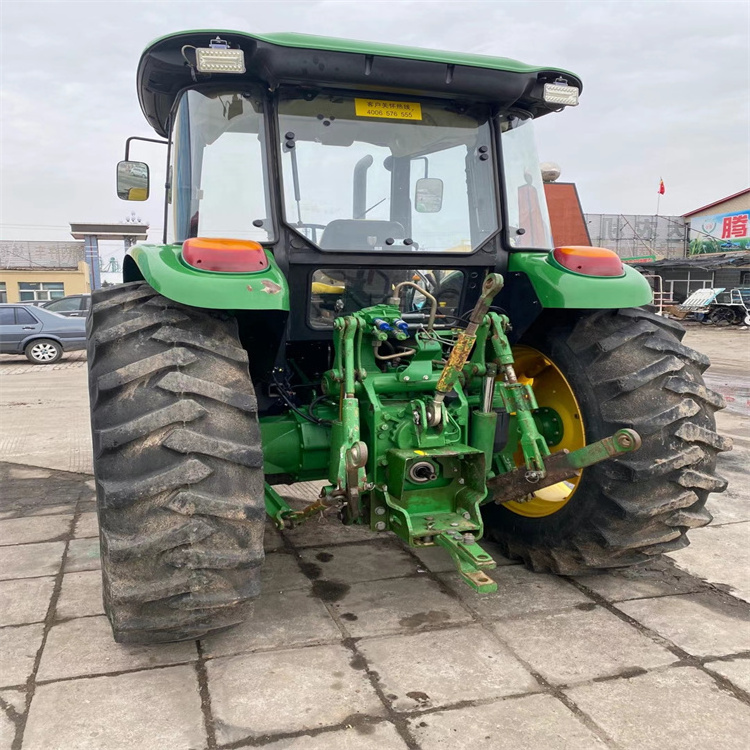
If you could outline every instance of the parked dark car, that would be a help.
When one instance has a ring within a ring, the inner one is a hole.
[[[89,309],[91,296],[87,294],[72,295],[44,302],[39,305],[43,308],[67,317],[86,317]]]
[[[85,348],[86,343],[85,318],[68,318],[46,309],[29,305],[5,303],[0,305],[0,353],[15,354],[25,354],[29,361],[35,364],[52,364],[60,359],[64,351],[71,351]]]

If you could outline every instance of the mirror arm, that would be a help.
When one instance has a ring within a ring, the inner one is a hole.
[[[160,140],[135,136],[133,136],[126,139],[125,150],[125,156],[124,161],[130,161],[129,156],[130,145],[131,141],[136,140],[140,141],[156,143],[165,145],[169,145],[169,141],[164,140]]]
[[[423,178],[425,179],[429,177],[429,161],[426,155],[421,157],[417,157],[412,160],[415,161],[424,160],[424,173]]]

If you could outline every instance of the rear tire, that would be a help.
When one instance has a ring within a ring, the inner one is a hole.
[[[63,352],[62,346],[56,341],[49,339],[36,339],[26,346],[24,352],[26,357],[32,364],[45,365],[53,364],[61,359]]]
[[[239,342],[236,319],[228,315],[181,305],[162,297],[143,281],[94,292],[88,326],[88,357],[95,475],[97,491],[105,610],[118,643],[155,643],[198,638],[241,622],[247,615],[247,602],[259,594],[263,546],[264,511],[262,453],[256,401],[248,370],[247,354]]]
[[[704,506],[709,493],[724,491],[727,482],[715,474],[716,453],[730,448],[731,442],[716,433],[714,412],[724,406],[722,396],[706,388],[701,374],[709,365],[707,357],[679,343],[685,332],[682,326],[641,309],[586,312],[557,323],[548,317],[520,342],[543,353],[565,375],[579,405],[587,444],[600,439],[623,427],[634,428],[644,440],[639,451],[585,469],[572,496],[556,513],[538,518],[525,517],[492,502],[483,507],[487,535],[497,541],[508,556],[521,559],[532,569],[570,575],[601,568],[626,566],[646,561],[655,555],[687,546],[686,531],[709,523],[712,517]]]

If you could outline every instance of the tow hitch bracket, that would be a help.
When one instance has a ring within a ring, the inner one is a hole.
[[[436,536],[435,543],[447,550],[451,556],[460,576],[465,582],[479,593],[494,593],[497,589],[497,584],[485,571],[496,568],[497,564],[474,539],[472,534],[451,533],[447,532]]]
[[[488,486],[494,493],[494,503],[501,504],[512,501],[518,501],[537,490],[579,476],[582,469],[596,464],[613,457],[638,450],[642,442],[638,433],[631,429],[622,429],[610,436],[572,452],[566,450],[560,451],[548,456],[544,459],[544,473],[533,474],[522,467],[500,475],[488,481]]]

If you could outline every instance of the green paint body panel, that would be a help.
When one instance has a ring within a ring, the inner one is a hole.
[[[471,53],[442,51],[421,48],[294,33],[249,34],[231,30],[218,30],[196,29],[163,36],[156,39],[148,45],[147,50],[168,39],[195,34],[204,34],[212,36],[224,34],[240,35],[250,40],[257,40],[284,47],[389,57],[402,59],[443,63],[451,65],[462,65],[518,73],[534,73],[552,70],[573,76],[572,72],[556,68],[529,65],[509,58],[480,55]]]
[[[253,273],[223,273],[194,269],[181,259],[181,245],[143,245],[133,246],[128,252],[149,284],[162,295],[177,302],[202,308],[232,310],[289,311],[289,289],[287,281],[269,250],[265,251],[269,264],[267,268]]]
[[[260,424],[264,457],[264,474],[269,475],[291,475],[298,481],[307,481],[325,479],[328,473],[331,439],[331,426],[315,424],[290,411],[282,415],[260,417]],[[318,413],[323,414],[323,408]]]
[[[616,309],[642,306],[652,302],[652,291],[646,279],[635,269],[625,266],[623,275],[616,277],[598,277],[579,274],[564,269],[552,260],[551,254],[536,252],[516,252],[511,254],[509,262],[509,271],[526,273],[543,307],[548,308],[593,309]]]

